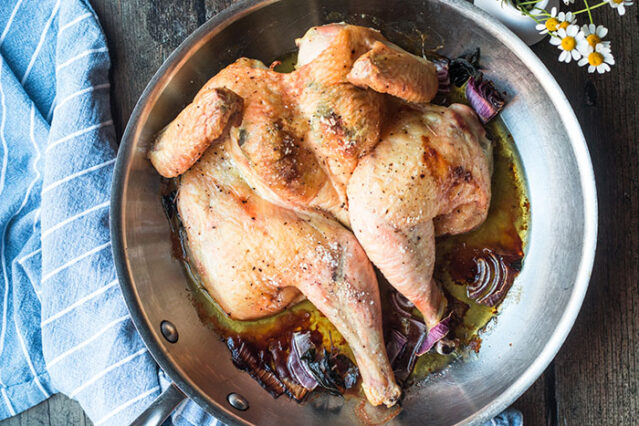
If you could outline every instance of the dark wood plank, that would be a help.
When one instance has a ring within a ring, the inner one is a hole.
[[[530,425],[542,425],[546,424],[546,415],[545,394],[544,390],[546,385],[546,374],[544,374],[533,384],[531,388],[520,397],[513,405],[513,407],[518,409],[523,413],[525,424]]]
[[[46,400],[26,411],[19,416],[20,424],[22,426],[50,426],[49,411],[48,400]]]
[[[80,405],[77,401],[72,400],[61,394],[57,394],[48,399],[50,422],[52,426],[63,425],[71,425],[84,426],[92,423],[86,423],[85,419],[85,415]]]
[[[111,54],[112,64],[111,78],[112,82],[112,103],[114,119],[117,131],[120,136],[136,102],[149,80],[169,54],[191,33],[206,20],[206,7],[203,0],[186,0],[182,1],[164,0],[145,0],[125,1],[99,0],[92,2],[100,19],[106,34]]]

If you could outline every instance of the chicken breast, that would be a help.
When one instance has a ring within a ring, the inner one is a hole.
[[[346,186],[361,157],[370,152],[378,142],[388,99],[382,94],[389,94],[408,102],[428,102],[436,96],[438,85],[436,70],[432,63],[409,53],[385,39],[378,31],[368,28],[339,23],[310,28],[302,39],[295,40],[299,48],[297,71],[287,76],[288,89],[299,101],[299,109],[310,125],[307,140],[336,191],[342,206],[348,208]]]
[[[348,184],[349,213],[353,231],[371,260],[397,290],[413,302],[423,315],[426,324],[431,328],[441,320],[446,308],[446,300],[441,290],[432,277],[435,259],[435,235],[464,233],[483,222],[487,215],[491,197],[492,146],[474,112],[464,105],[455,104],[448,108],[432,105],[423,106],[420,110],[404,109],[387,122],[381,141],[372,153],[361,159]]]

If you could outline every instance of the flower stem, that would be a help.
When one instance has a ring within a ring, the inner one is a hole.
[[[586,0],[584,0],[584,4],[585,4],[589,19],[591,24],[593,24],[592,14],[591,13],[591,9],[588,4],[588,1]]]
[[[519,6],[531,4],[536,4],[540,2],[542,0],[533,0],[531,1],[519,2],[518,5]]]
[[[591,11],[604,5],[608,3],[607,1],[602,1],[602,2],[595,5],[591,7],[588,7],[584,9],[574,12],[573,11],[573,16],[576,15],[586,12],[588,12],[590,16],[590,11]]]

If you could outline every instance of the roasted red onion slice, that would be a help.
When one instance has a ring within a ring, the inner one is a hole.
[[[517,271],[513,264],[508,265],[503,256],[491,250],[484,249],[481,253],[481,255],[474,258],[476,273],[473,282],[468,285],[467,290],[468,297],[481,304],[489,306],[495,306],[502,300],[513,283],[514,277]]]
[[[403,317],[412,317],[412,312],[414,305],[406,298],[398,292],[394,291],[391,296],[391,303],[396,313]]]
[[[502,96],[494,86],[492,82],[483,78],[482,73],[478,73],[474,76],[470,76],[466,86],[466,97],[471,106],[485,125],[488,122],[498,114],[504,106],[505,102]]]
[[[427,335],[419,349],[416,352],[418,356],[420,356],[430,351],[435,345],[439,341],[446,337],[450,330],[448,325],[450,321],[451,315],[450,313],[449,315],[429,330]]]
[[[265,389],[276,398],[288,390],[284,384],[270,367],[264,358],[265,353],[258,352],[260,357],[256,356],[256,351],[250,347],[248,343],[242,341],[238,338],[229,337],[226,341],[227,345],[231,352],[233,362],[238,368],[247,372]]]
[[[392,310],[389,317],[390,332],[387,336],[386,347],[388,357],[398,380],[406,380],[412,371],[418,357],[429,351],[440,342],[444,341],[449,332],[449,324],[452,312],[444,319],[429,331],[423,321],[412,314],[414,305],[398,292],[393,291],[390,296]],[[454,341],[447,341],[447,347],[454,345]]]
[[[438,93],[450,93],[450,84],[451,84],[449,72],[449,60],[446,58],[439,58],[432,61],[436,67],[437,71],[437,76],[439,83]]]
[[[291,345],[291,350],[288,358],[287,365],[288,369],[296,380],[306,389],[310,391],[314,390],[317,387],[318,383],[313,376],[306,363],[302,361],[302,357],[311,351],[315,352],[315,346],[311,340],[310,332],[297,332],[292,334]]]
[[[390,338],[386,346],[388,358],[391,365],[404,348],[407,342],[407,337],[396,329],[392,329]]]

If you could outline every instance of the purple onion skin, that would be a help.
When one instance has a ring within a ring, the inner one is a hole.
[[[448,326],[451,316],[451,314],[430,329],[420,348],[417,351],[417,355],[420,356],[428,352],[434,347],[436,343],[445,337],[450,331]]]
[[[315,348],[315,345],[311,342],[310,333],[306,332],[306,333],[297,332],[293,334],[291,341],[291,349],[287,364],[288,369],[299,383],[305,388],[310,391],[314,390],[318,385],[318,383],[307,368],[307,364],[302,361],[301,357],[309,350]]]
[[[449,72],[449,60],[444,58],[440,59],[435,59],[433,62],[436,67],[439,84],[438,92],[444,94],[450,92],[450,84],[451,84]]]
[[[466,87],[466,97],[472,107],[479,117],[483,124],[487,123],[497,115],[505,105],[504,99],[494,86],[491,81],[483,78],[479,73],[477,77],[471,76],[468,81]]]
[[[403,334],[395,329],[391,329],[391,336],[386,346],[388,356],[391,366],[395,360],[404,348],[407,342],[407,337]]]

